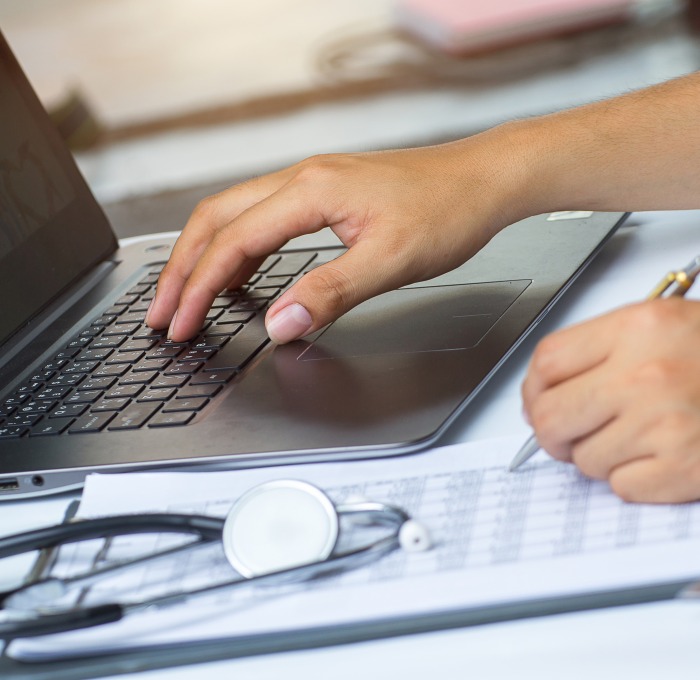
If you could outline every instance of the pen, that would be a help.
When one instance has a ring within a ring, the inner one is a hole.
[[[670,271],[653,289],[647,296],[648,300],[672,296],[684,296],[693,284],[700,271],[700,256],[696,256],[686,267],[677,271]],[[535,435],[533,433],[522,446],[508,466],[508,471],[514,471],[533,456],[541,448]]]

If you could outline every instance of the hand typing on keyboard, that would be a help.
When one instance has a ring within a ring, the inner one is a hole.
[[[510,137],[510,132],[501,130],[451,144],[403,151],[315,157],[271,175],[252,180],[201,202],[186,225],[160,278],[147,322],[154,328],[169,328],[168,335],[174,341],[186,340],[197,332],[216,295],[226,288],[236,289],[247,281],[267,255],[284,246],[289,239],[330,226],[349,250],[332,262],[316,267],[277,299],[267,311],[266,324],[270,338],[281,344],[318,330],[367,298],[417,280],[427,279],[458,266],[484,245],[503,226],[525,216],[514,202],[510,207],[497,199],[505,194],[509,185],[521,183],[519,168],[506,155],[507,145],[491,137]]]

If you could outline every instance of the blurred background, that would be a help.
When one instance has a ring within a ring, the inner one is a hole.
[[[311,154],[338,151],[360,151],[427,144],[466,136],[510,118],[539,114],[615,94],[697,69],[700,58],[695,2],[684,0],[465,0],[111,0],[0,0],[0,27],[75,155],[85,176],[120,237],[181,228],[197,200],[241,180],[297,161]]]

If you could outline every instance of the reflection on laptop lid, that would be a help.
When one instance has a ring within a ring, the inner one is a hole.
[[[343,249],[328,233],[300,239],[268,258],[244,289],[218,296],[198,336],[188,343],[174,343],[144,325],[144,316],[173,240],[163,237],[118,249],[110,227],[8,48],[0,35],[0,284],[4,293],[0,339],[0,499],[47,493],[81,485],[87,473],[193,465],[248,466],[400,454],[421,450],[435,441],[625,218],[620,214],[576,213],[571,220],[548,221],[544,215],[510,226],[467,264],[439,278],[409,286],[368,301],[308,339],[275,348],[268,341],[263,322],[265,307],[309,270],[336,257]]]

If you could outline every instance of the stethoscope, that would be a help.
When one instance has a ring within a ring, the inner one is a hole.
[[[404,510],[390,504],[357,499],[336,506],[324,492],[314,485],[299,480],[274,480],[250,489],[233,504],[225,518],[176,514],[129,515],[76,521],[6,537],[0,539],[0,558],[86,540],[132,534],[159,533],[194,534],[196,540],[131,560],[119,562],[66,578],[49,577],[27,583],[14,590],[0,594],[0,639],[7,640],[71,631],[115,622],[148,609],[167,606],[216,591],[256,584],[274,585],[307,580],[348,570],[378,559],[399,547],[411,552],[430,549],[430,537],[425,527],[411,518]],[[129,603],[112,603],[89,606],[61,605],[59,600],[79,587],[87,587],[109,574],[216,542],[221,541],[226,559],[240,577],[183,592],[168,593]],[[390,533],[351,549],[341,550],[338,546],[342,517],[355,526],[390,528]]]

